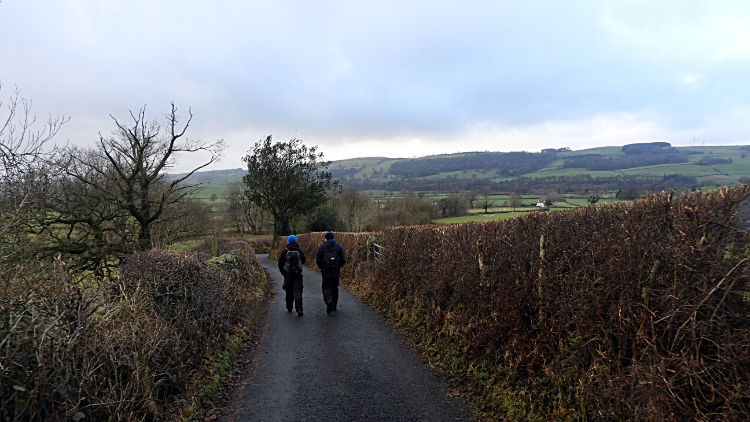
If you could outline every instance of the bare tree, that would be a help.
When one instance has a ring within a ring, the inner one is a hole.
[[[87,270],[96,270],[106,263],[108,258],[116,254],[131,251],[137,229],[129,213],[114,200],[117,187],[112,173],[103,173],[97,170],[106,168],[107,160],[95,150],[70,147],[57,154],[48,164],[48,170],[31,209],[27,230],[37,242],[34,249],[37,253],[52,255],[62,254],[64,259],[75,255],[75,267]],[[77,178],[67,176],[69,174],[78,174]]]
[[[0,110],[6,109],[8,113],[0,117],[0,222],[0,259],[6,259],[17,247],[19,242],[28,240],[19,230],[24,222],[29,206],[37,190],[36,183],[39,176],[45,173],[39,169],[43,164],[45,156],[44,147],[58,132],[63,125],[68,122],[69,116],[50,117],[42,127],[37,126],[36,117],[32,115],[32,102],[21,96],[19,90],[15,88],[5,109],[0,100]],[[3,86],[0,81],[0,91]]]
[[[244,186],[238,185],[231,185],[227,197],[227,214],[230,220],[236,227],[243,237],[247,226],[253,234],[259,234],[262,230],[265,220],[266,212],[251,201],[248,193]]]
[[[223,139],[211,143],[183,138],[193,118],[189,109],[189,117],[184,125],[180,124],[175,106],[172,102],[170,112],[165,115],[167,123],[163,126],[156,121],[147,121],[144,107],[137,113],[130,112],[132,122],[125,124],[112,117],[116,126],[111,137],[101,136],[96,151],[104,160],[68,155],[74,165],[66,165],[66,174],[89,186],[128,212],[139,225],[135,250],[146,250],[152,247],[152,224],[160,218],[169,205],[180,201],[196,187],[182,183],[195,172],[219,160],[225,145]],[[210,153],[210,158],[203,164],[176,179],[169,180],[166,171],[174,165],[176,156],[182,153],[192,153],[201,151]],[[106,184],[101,182],[102,177],[110,181]],[[90,177],[94,173],[101,177]]]
[[[371,225],[377,214],[377,206],[370,196],[355,188],[349,186],[336,200],[335,208],[348,231],[357,232],[366,231]]]
[[[483,200],[480,204],[480,207],[484,209],[484,213],[487,214],[489,208],[492,204],[492,203],[489,199],[490,193],[490,189],[485,187],[482,191],[482,194]]]
[[[549,190],[551,191],[548,191],[545,197],[545,199],[549,199],[552,203],[563,202],[565,201],[565,197],[563,195],[559,194],[555,191]]]
[[[471,209],[474,209],[474,205],[477,200],[479,196],[479,193],[475,190],[471,190],[465,195],[466,199],[469,203]],[[476,173],[472,176],[476,177]]]
[[[444,216],[451,217],[466,215],[468,204],[464,197],[460,193],[459,188],[454,188],[449,192],[448,196],[440,199],[437,204]]]
[[[438,210],[436,206],[431,200],[423,198],[419,198],[411,192],[407,192],[401,197],[391,199],[386,203],[385,207],[380,209],[373,225],[373,229],[378,230],[391,226],[398,226],[422,224],[428,224],[432,219],[436,217]]]
[[[509,204],[513,209],[513,211],[517,210],[515,209],[521,206],[521,196],[517,193],[512,193],[510,196],[509,200]]]
[[[4,189],[10,181],[14,181],[32,169],[39,160],[43,154],[43,146],[55,136],[63,125],[69,121],[69,117],[60,116],[56,117],[50,116],[44,126],[39,129],[34,128],[37,118],[31,114],[32,101],[20,96],[20,91],[16,88],[11,96],[7,105],[7,115],[0,122],[0,175]],[[4,103],[0,101],[0,109]],[[3,85],[0,81],[0,90]]]
[[[231,185],[226,197],[227,203],[226,211],[228,220],[235,226],[238,233],[242,236],[244,236],[246,227],[245,214],[244,210],[245,204],[241,187],[237,185]]]
[[[155,247],[163,249],[176,242],[199,238],[208,235],[211,230],[212,220],[210,214],[210,207],[201,201],[192,199],[188,199],[173,203],[165,209],[160,219],[153,223],[152,232],[152,241]]]

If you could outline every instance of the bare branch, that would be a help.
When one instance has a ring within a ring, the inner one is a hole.
[[[181,185],[190,175],[220,159],[221,153],[225,146],[224,141],[220,140],[210,144],[199,140],[182,140],[194,116],[189,110],[189,119],[184,125],[180,125],[176,106],[172,102],[170,112],[166,116],[166,130],[156,121],[149,122],[145,115],[146,105],[137,112],[130,111],[131,122],[126,124],[111,116],[116,126],[111,137],[106,138],[100,134],[98,153],[107,163],[90,159],[82,160],[81,165],[114,181],[107,184],[109,190],[115,190],[118,196],[113,200],[122,208],[126,210],[140,225],[138,249],[143,250],[151,247],[151,224],[160,219],[168,206],[184,197],[184,193],[179,193],[190,187]],[[165,170],[173,165],[178,154],[184,152],[199,152],[205,151],[211,154],[207,162],[190,171],[186,176],[165,184]],[[112,195],[112,192],[102,192],[102,195]]]

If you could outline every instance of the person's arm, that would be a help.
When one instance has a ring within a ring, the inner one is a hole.
[[[340,252],[339,261],[339,267],[341,267],[345,265],[346,264],[346,260],[344,252],[342,247],[339,245],[338,247]]]
[[[280,272],[283,276],[286,276],[286,272],[284,268],[286,261],[286,254],[287,250],[285,248],[279,255],[278,263],[278,267]]]
[[[316,265],[321,269],[323,268],[323,264],[322,260],[324,251],[324,246],[321,246],[318,250],[316,256]]]
[[[299,251],[301,263],[304,265],[306,261],[306,258],[304,252],[300,249]]]

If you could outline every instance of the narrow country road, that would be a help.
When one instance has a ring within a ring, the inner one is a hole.
[[[267,326],[255,366],[257,370],[238,392],[234,401],[236,412],[228,418],[235,422],[254,421],[300,422],[305,421],[467,421],[471,419],[469,411],[459,400],[446,396],[447,388],[411,351],[378,316],[347,291],[340,289],[339,310],[327,315],[322,297],[320,275],[309,269],[304,269],[304,316],[286,311],[281,287],[283,280],[274,261],[260,254],[261,262],[271,275],[271,288],[277,292],[266,319]]]

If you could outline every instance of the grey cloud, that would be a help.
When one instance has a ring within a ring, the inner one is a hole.
[[[191,105],[196,116],[195,130],[203,137],[222,137],[245,130],[264,132],[307,133],[321,139],[390,139],[411,134],[443,140],[483,122],[500,127],[528,127],[549,122],[587,121],[598,115],[625,113],[642,116],[677,134],[689,130],[728,133],[726,116],[746,107],[750,91],[746,71],[750,50],[743,53],[742,44],[723,46],[725,34],[710,25],[724,17],[731,6],[702,7],[700,15],[687,11],[694,3],[671,2],[661,7],[592,1],[562,2],[305,2],[301,1],[223,2],[168,1],[146,2],[71,0],[50,3],[39,0],[0,2],[0,77],[6,83],[16,84],[46,112],[70,114],[84,122],[106,122],[108,113],[120,116],[147,103],[154,112],[164,110],[172,99],[184,110]],[[681,45],[680,39],[693,24],[707,41],[700,45]],[[70,136],[95,140],[95,132],[110,128],[92,127],[89,135],[80,123]],[[706,43],[732,51],[726,60],[715,54],[700,60],[712,50]],[[747,8],[739,8],[735,18],[749,24]],[[679,75],[698,75],[690,83]]]

